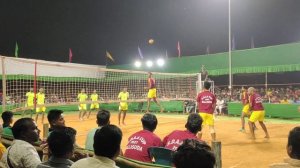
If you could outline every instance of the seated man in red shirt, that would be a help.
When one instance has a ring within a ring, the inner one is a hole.
[[[144,162],[149,162],[151,164],[152,160],[149,155],[148,150],[151,147],[160,147],[162,146],[162,142],[160,138],[156,135],[153,133],[156,128],[157,124],[157,120],[156,116],[150,113],[145,113],[141,120],[143,126],[143,130],[137,132],[132,135],[128,138],[128,142],[124,156],[128,158]]]
[[[180,130],[176,130],[171,133],[165,137],[163,141],[163,146],[164,144],[165,148],[175,151],[176,151],[178,147],[182,144],[185,139],[196,139],[197,141],[197,134],[201,129],[202,123],[202,119],[198,114],[194,113],[193,113],[189,115],[187,122],[185,125],[185,126],[187,130],[182,131]]]

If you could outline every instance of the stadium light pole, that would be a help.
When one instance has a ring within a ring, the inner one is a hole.
[[[229,71],[229,86],[230,96],[232,96],[232,65],[231,50],[231,0],[228,0],[228,45],[229,49],[228,51]]]

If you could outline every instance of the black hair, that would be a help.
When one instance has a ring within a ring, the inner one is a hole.
[[[97,114],[97,122],[98,126],[103,126],[109,124],[110,118],[110,112],[106,110],[100,110]]]
[[[290,131],[288,138],[288,147],[291,147],[292,151],[291,150],[290,157],[291,157],[295,159],[300,159],[300,128],[299,126],[294,128]]]
[[[53,109],[49,111],[47,116],[49,124],[52,125],[52,123],[58,120],[63,112],[62,110],[54,109]]]
[[[50,150],[52,155],[59,158],[66,156],[68,153],[72,153],[74,149],[75,139],[76,134],[76,130],[70,127],[65,127],[62,129],[52,131],[47,140],[49,146],[49,150]]]
[[[152,132],[156,129],[157,125],[158,122],[156,117],[155,115],[150,113],[145,113],[147,114],[144,114],[141,120],[143,127],[143,129],[145,129]]]
[[[211,85],[211,83],[207,81],[204,82],[204,87],[206,90],[210,89]]]
[[[185,126],[189,131],[195,134],[199,131],[201,131],[202,125],[203,120],[202,119],[199,114],[193,113],[191,113],[188,118],[187,121],[186,125]]]
[[[31,125],[32,123],[33,125],[34,120],[31,118],[22,118],[18,120],[14,123],[14,124],[12,128],[12,132],[15,139],[20,139],[24,138],[23,135],[26,134],[29,129]]]
[[[106,125],[96,131],[94,137],[94,142],[93,146],[95,155],[100,156],[107,157],[111,159],[112,159],[119,154],[117,153],[120,152],[120,146],[122,138],[122,132],[117,126],[113,125]]]
[[[178,147],[177,151],[173,154],[173,158],[172,159],[174,164],[176,168],[213,168],[216,162],[215,157],[211,150],[210,146],[209,146],[204,142],[192,139],[186,139],[181,146]]]
[[[10,111],[7,111],[3,112],[1,116],[3,121],[3,128],[10,126],[10,123],[13,117],[13,113]]]

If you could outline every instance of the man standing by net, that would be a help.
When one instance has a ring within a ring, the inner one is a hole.
[[[118,98],[119,99],[120,99],[119,111],[118,118],[118,123],[120,126],[121,113],[123,112],[122,124],[125,125],[125,122],[124,122],[126,115],[126,113],[128,109],[128,105],[127,101],[129,97],[129,93],[127,92],[127,88],[123,88],[123,90],[119,93]]]
[[[214,142],[216,139],[216,135],[214,127],[214,123],[213,112],[215,111],[216,103],[216,98],[214,94],[209,91],[211,84],[210,82],[206,81],[204,83],[204,90],[200,93],[198,94],[197,99],[199,110],[200,115],[203,121],[203,125],[208,125],[209,127],[212,139]],[[202,132],[199,132],[198,134],[198,138],[201,139],[202,139]]]
[[[30,109],[31,117],[33,112],[34,106],[34,95],[33,88],[30,88],[29,92],[26,93],[26,98],[27,98],[26,102],[26,106],[24,107],[29,107]],[[23,112],[23,116],[24,114],[26,110]]]
[[[44,120],[44,116],[46,109],[46,108],[44,104],[45,104],[45,96],[44,89],[42,88],[40,88],[38,94],[36,95],[37,99],[36,115],[35,121],[37,122],[38,121],[38,117],[40,113],[42,116],[42,124]]]
[[[269,138],[269,135],[266,127],[264,123],[264,119],[265,113],[264,108],[262,102],[263,100],[261,96],[257,93],[256,94],[255,88],[251,87],[249,88],[248,89],[248,93],[250,97],[249,101],[250,107],[250,109],[252,112],[250,116],[249,123],[248,121],[251,134],[251,138],[254,139],[255,139],[254,128],[254,124],[257,120],[258,121],[265,133],[265,138]]]
[[[90,110],[87,117],[88,119],[92,111],[98,111],[99,110],[98,95],[96,89],[94,89],[93,92],[90,97],[92,101],[91,105],[90,106]]]
[[[87,94],[85,93],[85,89],[83,89],[82,88],[81,93],[79,93],[77,97],[79,101],[79,103],[80,103],[78,107],[79,109],[79,120],[83,120],[84,117],[86,113],[87,107],[86,103],[86,99],[88,98]],[[81,117],[81,113],[83,113],[82,115]]]
[[[160,111],[163,112],[163,109],[159,102],[158,102],[156,98],[157,98],[156,91],[156,83],[154,78],[152,78],[152,73],[150,72],[148,72],[148,87],[149,91],[148,89],[147,102],[148,102],[147,107],[147,113],[149,112],[151,99],[153,99],[154,102],[160,107]]]

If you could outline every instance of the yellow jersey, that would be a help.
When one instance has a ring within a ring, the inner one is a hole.
[[[26,94],[27,100],[27,104],[33,104],[34,100],[34,93],[32,92],[27,92]]]
[[[91,94],[90,98],[91,98],[92,101],[98,101],[98,94]]]
[[[37,99],[37,104],[44,104],[45,102],[45,94],[44,93],[40,93],[40,92],[36,95]]]
[[[127,101],[129,97],[129,93],[127,92],[120,92],[118,96],[118,98],[122,101]]]
[[[87,94],[83,93],[79,93],[77,98],[79,99],[79,102],[83,102],[86,101],[87,97],[88,98]]]
[[[282,100],[281,99],[280,104],[289,104],[291,103],[287,100]]]

